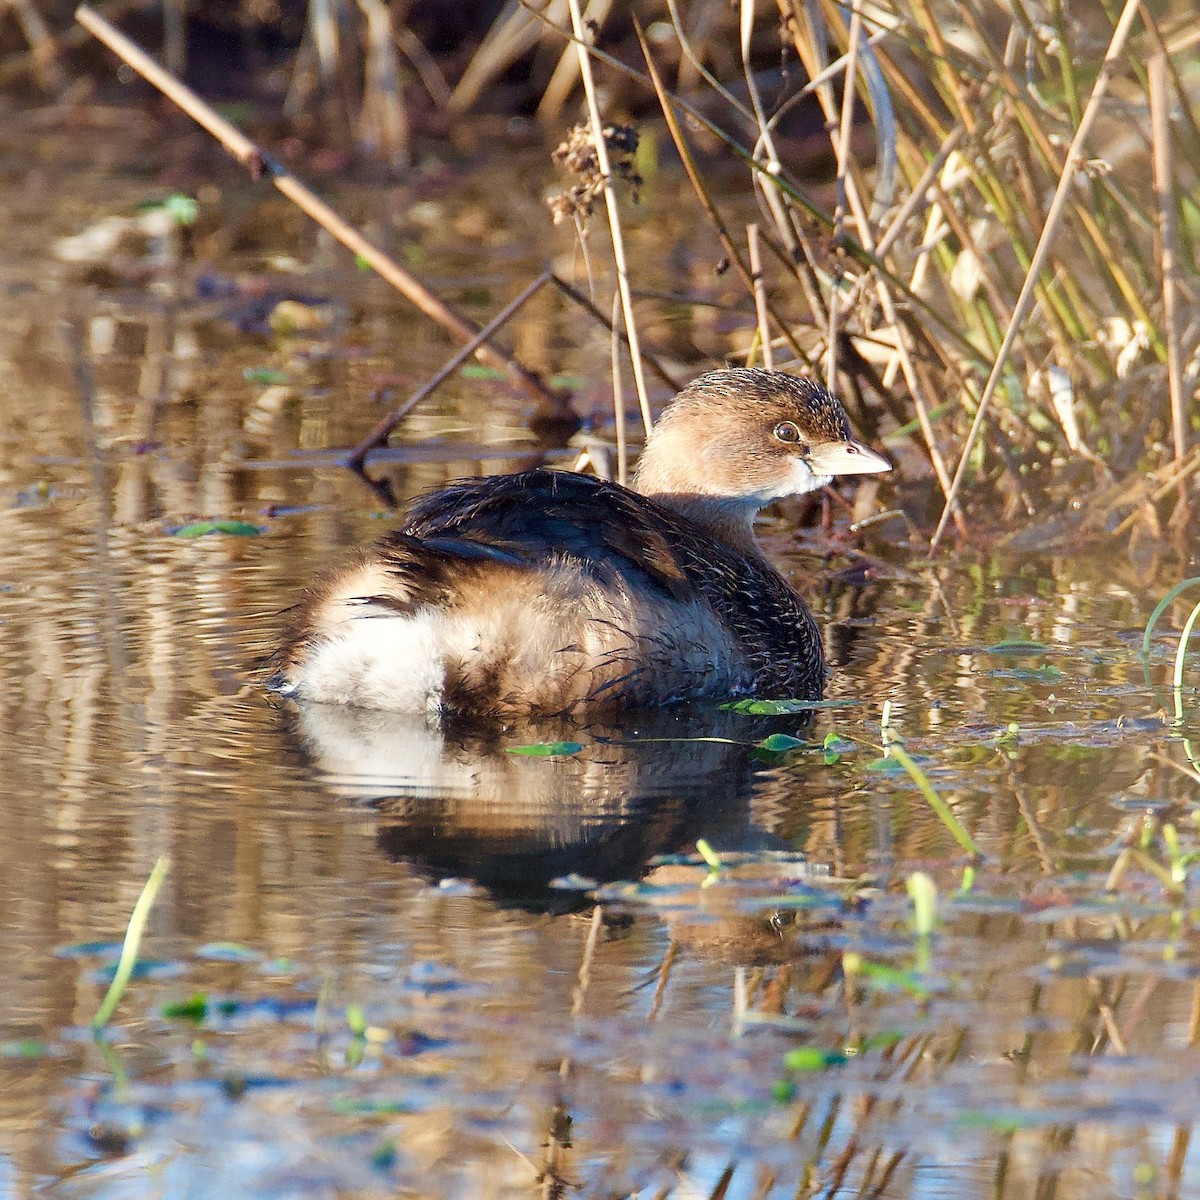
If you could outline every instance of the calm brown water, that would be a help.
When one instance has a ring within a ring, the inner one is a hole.
[[[798,732],[798,719],[683,712],[580,733],[574,758],[512,757],[504,746],[563,737],[562,729],[513,730],[501,739],[441,738],[396,717],[282,710],[262,694],[256,666],[306,579],[387,526],[373,495],[320,452],[352,441],[379,417],[378,387],[404,395],[440,365],[450,349],[282,208],[239,183],[210,198],[207,252],[232,251],[204,268],[98,273],[54,261],[52,243],[167,190],[148,164],[185,162],[202,143],[102,113],[90,134],[44,132],[0,161],[8,255],[0,265],[0,963],[0,1193],[73,1197],[711,1195],[728,1171],[728,1196],[1058,1197],[1195,1195],[1200,1013],[1193,884],[1175,901],[1141,860],[1106,893],[1105,878],[1146,812],[1164,811],[1194,849],[1195,782],[1138,659],[1141,630],[1157,599],[1187,568],[1136,569],[1115,558],[963,557],[921,566],[901,543],[871,542],[872,582],[854,583],[852,559],[771,519],[765,533],[828,629],[835,700],[802,735],[865,742],[836,753],[752,754],[769,731]],[[481,320],[534,273],[528,248],[549,245],[535,174],[503,185],[436,176],[399,194],[348,196],[362,220],[396,211],[395,240]],[[493,381],[461,378],[407,423],[395,478],[403,491],[534,460],[525,407]],[[308,341],[257,332],[235,301],[197,297],[196,276],[220,273],[326,298],[329,325]],[[601,399],[608,344],[549,299],[513,332],[532,366],[584,376]],[[142,950],[146,962],[101,1044],[87,1030],[132,906],[158,858],[171,859]],[[905,775],[877,760],[883,702],[896,730],[988,857],[971,890],[958,896],[965,856]],[[917,868],[938,882],[943,922],[922,958],[902,883]],[[646,286],[677,289],[708,279],[684,230]],[[712,348],[735,317],[662,310],[678,344]],[[704,867],[680,861],[702,837],[720,852],[759,851],[706,887]],[[251,520],[259,536],[173,536],[196,517]],[[631,237],[661,245],[671,205],[650,198]],[[598,918],[588,893],[549,885],[571,875],[611,884]],[[72,371],[71,327],[93,383],[89,406]],[[1156,644],[1156,678],[1174,647],[1166,633]],[[177,1007],[197,995],[207,1007],[197,1023]],[[1147,836],[1147,859],[1167,862],[1160,840]]]

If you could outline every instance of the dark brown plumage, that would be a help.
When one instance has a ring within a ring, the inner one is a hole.
[[[752,517],[764,503],[822,485],[832,474],[887,470],[886,460],[852,440],[841,405],[817,384],[759,370],[736,370],[705,375],[679,394],[657,424],[639,465],[634,491],[592,478],[547,470],[461,481],[416,501],[402,527],[324,583],[306,600],[278,655],[277,690],[301,699],[490,716],[569,713],[746,694],[817,699],[826,675],[818,627],[804,602],[761,554],[753,537]]]

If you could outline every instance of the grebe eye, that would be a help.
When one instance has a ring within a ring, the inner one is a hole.
[[[774,437],[781,442],[789,444],[798,444],[801,439],[800,431],[796,425],[789,421],[785,421],[776,425],[773,431]]]

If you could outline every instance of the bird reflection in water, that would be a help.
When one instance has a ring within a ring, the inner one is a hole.
[[[372,806],[378,814],[378,845],[392,860],[405,862],[429,880],[464,879],[477,884],[501,905],[550,912],[572,911],[592,904],[588,890],[556,885],[571,878],[598,883],[641,879],[654,856],[692,851],[702,837],[720,852],[791,848],[754,821],[755,741],[764,736],[754,721],[730,713],[705,711],[702,722],[686,709],[643,713],[621,725],[569,726],[562,721],[436,729],[420,715],[329,705],[289,706],[291,725],[322,786],[341,802]],[[508,748],[562,741],[582,743],[579,752],[552,757],[513,755]]]

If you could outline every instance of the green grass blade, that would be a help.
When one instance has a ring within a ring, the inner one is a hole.
[[[1187,649],[1194,626],[1200,614],[1200,602],[1192,609],[1181,633],[1176,653],[1173,680],[1173,692],[1175,711],[1175,724],[1181,726],[1183,719],[1183,705],[1182,698],[1183,676]]]
[[[1151,688],[1149,653],[1153,632],[1163,613],[1172,601],[1184,591],[1196,585],[1200,585],[1200,577],[1192,577],[1182,581],[1171,588],[1154,609],[1147,623],[1142,640],[1141,654],[1145,681],[1147,688]]]
[[[893,742],[888,745],[888,752],[906,771],[958,844],[975,858],[983,858],[983,853],[970,835],[958,820],[946,802],[936,793],[926,775],[899,744]]]
[[[137,960],[141,938],[153,904],[169,867],[169,860],[165,856],[158,859],[135,905],[128,924],[116,972],[100,1007],[92,1019],[91,1026],[94,1032],[99,1032],[107,1025],[122,997]]]

